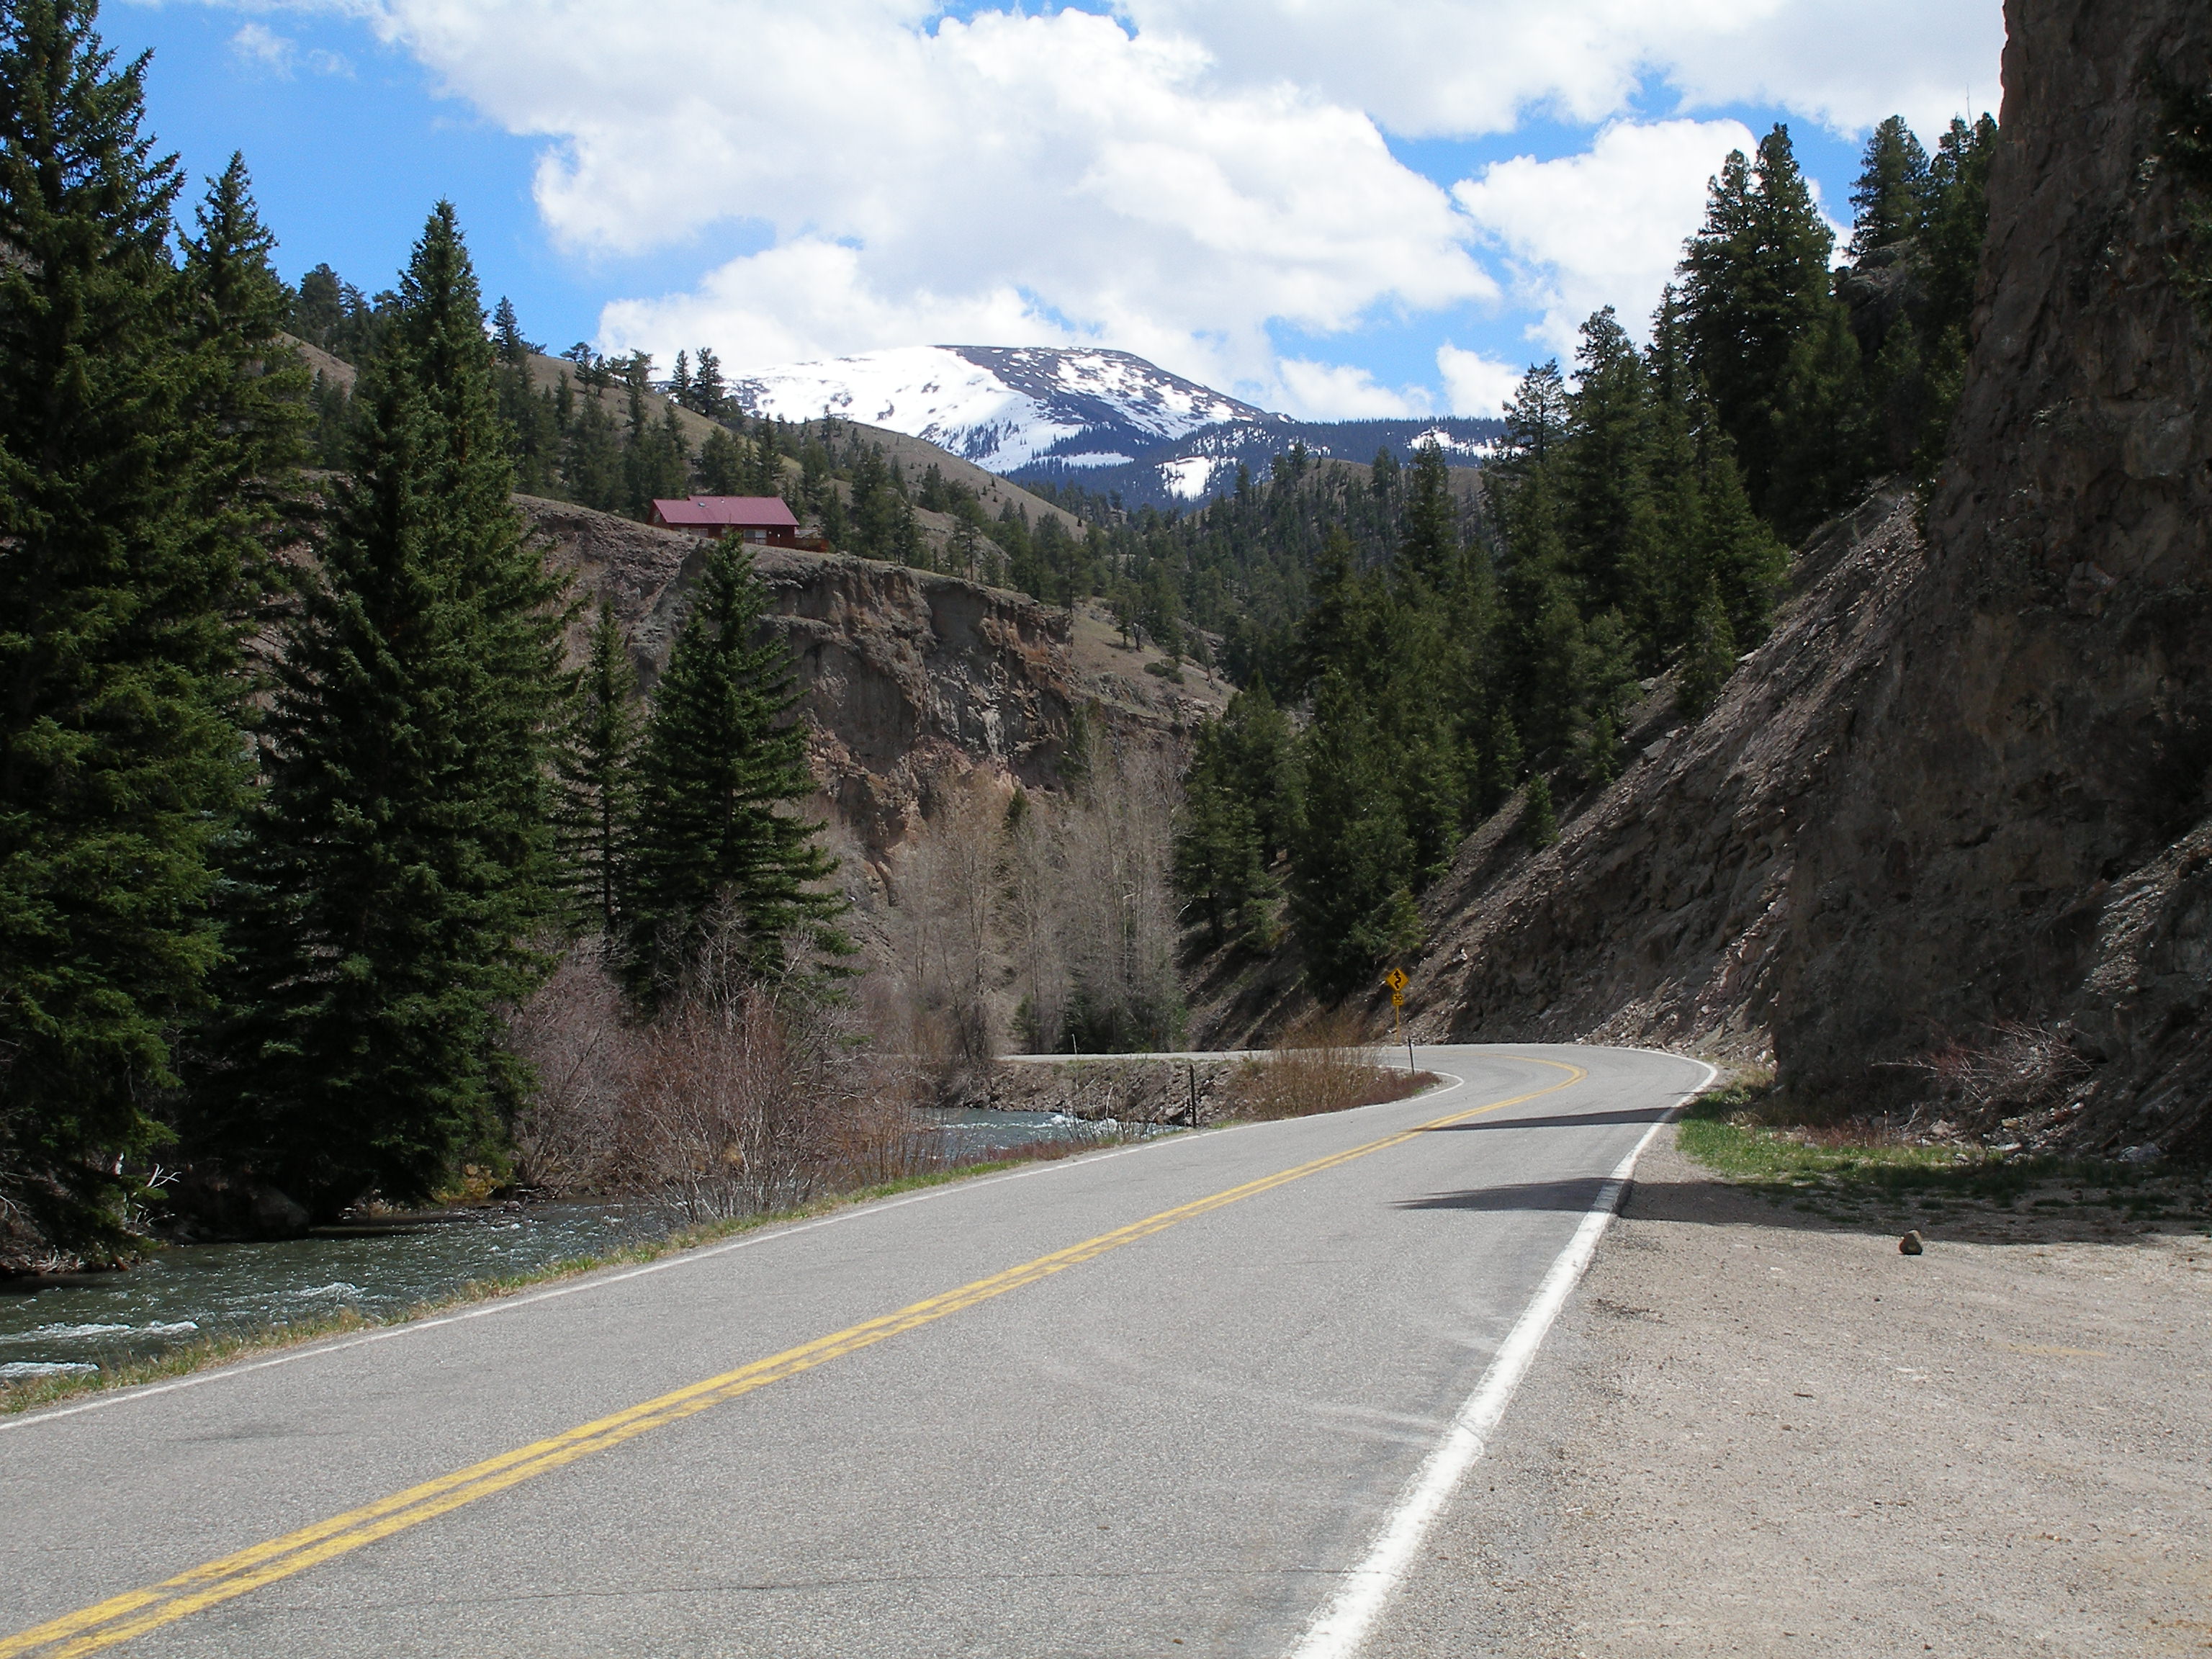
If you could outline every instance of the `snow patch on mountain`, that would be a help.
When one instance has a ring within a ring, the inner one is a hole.
[[[769,368],[733,379],[731,392],[748,412],[796,421],[828,414],[921,437],[991,471],[1005,473],[1047,457],[1065,465],[1090,468],[1125,465],[1141,451],[1222,422],[1275,422],[1282,418],[1170,374],[1128,353],[1108,349],[924,346],[900,348]]]

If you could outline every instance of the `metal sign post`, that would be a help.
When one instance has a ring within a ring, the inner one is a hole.
[[[1394,1017],[1394,1042],[1402,1034],[1407,1053],[1407,1066],[1409,1075],[1414,1071],[1413,1043],[1409,1031],[1403,1030],[1401,1013],[1405,1000],[1405,988],[1409,980],[1402,969],[1392,967],[1385,975],[1384,981],[1390,988]]]

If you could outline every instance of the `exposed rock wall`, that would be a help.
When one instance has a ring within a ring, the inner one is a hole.
[[[914,833],[937,790],[982,768],[1003,787],[1055,787],[1077,709],[1094,710],[1121,737],[1138,743],[1180,745],[1191,709],[1163,681],[1134,672],[1103,691],[1095,673],[1078,673],[1068,614],[1016,594],[954,578],[850,557],[759,548],[755,567],[773,597],[769,626],[791,643],[813,768],[833,817],[878,866]],[[586,595],[610,599],[631,639],[641,684],[649,690],[665,665],[707,550],[699,540],[569,504],[519,495],[516,505]],[[580,652],[589,617],[580,618],[571,647]]]
[[[1809,806],[1786,924],[1791,940],[1775,988],[1778,1054],[1788,1082],[1813,1095],[1877,1099],[1907,1086],[1910,1075],[1881,1063],[1984,1032],[2002,1020],[2068,1028],[2096,1073],[2078,1133],[2088,1144],[2203,1142],[2212,1070],[2205,1012],[2212,900],[2204,790],[2212,755],[2212,338],[2173,279],[2185,204],[2172,169],[2159,161],[2161,107],[2154,71],[2201,85],[2212,75],[2212,9],[2198,0],[2008,0],[2002,145],[1990,179],[1991,218],[1968,382],[1929,522],[1929,568]]]

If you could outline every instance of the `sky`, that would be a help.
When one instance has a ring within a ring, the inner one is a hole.
[[[455,202],[488,297],[511,296],[528,336],[557,351],[580,339],[607,353],[712,345],[730,373],[900,344],[1088,345],[1118,348],[1261,405],[1312,419],[1495,413],[1528,363],[1571,356],[1583,319],[1608,303],[1639,337],[1724,155],[1784,121],[1831,220],[1845,224],[1860,148],[1876,121],[1901,112],[1930,147],[1950,118],[1999,108],[2002,0],[1181,0],[943,5],[899,0],[108,0],[99,27],[120,58],[150,49],[149,124],[198,181],[242,150],[289,280],[325,261],[368,292],[390,286],[435,200]]]

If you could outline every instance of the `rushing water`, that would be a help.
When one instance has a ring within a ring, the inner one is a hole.
[[[404,1217],[360,1227],[325,1229],[296,1240],[174,1247],[129,1270],[0,1287],[0,1381],[94,1370],[155,1355],[205,1336],[245,1333],[351,1310],[374,1319],[451,1294],[470,1282],[526,1273],[552,1264],[664,1237],[682,1218],[659,1203],[547,1204]],[[1004,1148],[1048,1139],[1118,1139],[1119,1126],[1086,1123],[1054,1113],[955,1112],[934,1115],[951,1162],[977,1162]]]

